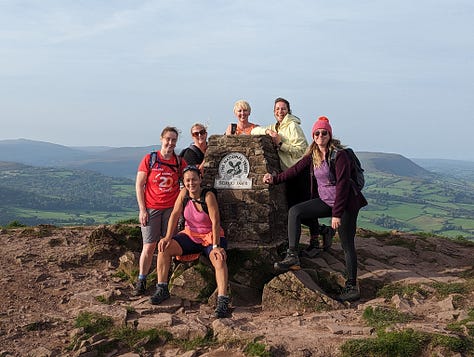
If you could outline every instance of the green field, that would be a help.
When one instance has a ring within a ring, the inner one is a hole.
[[[15,220],[28,225],[46,224],[65,225],[74,225],[109,224],[123,219],[134,218],[138,215],[135,193],[134,181],[123,178],[113,178],[90,171],[32,167],[10,163],[0,166],[0,225],[5,225]]]
[[[37,221],[43,224],[51,224],[60,226],[75,225],[88,225],[109,224],[113,224],[117,222],[138,217],[138,210],[132,210],[115,212],[99,211],[66,211],[62,212],[54,211],[42,211],[17,208],[11,210],[15,218],[14,220],[24,223],[32,221]]]
[[[369,202],[369,206],[360,211],[358,225],[363,228],[374,230],[396,230],[414,232],[420,231],[453,237],[474,238],[474,185],[467,181],[462,184],[458,181],[447,181],[428,179],[398,177],[381,173],[367,175],[367,185],[363,191]]]
[[[46,223],[58,225],[76,225],[111,224],[123,219],[136,218],[138,213],[133,180],[122,178],[114,178],[87,171],[47,168],[35,168],[11,164],[0,166],[0,225],[5,225],[15,220],[28,225]],[[444,180],[439,177],[402,177],[376,171],[366,173],[366,186],[363,191],[370,204],[359,213],[358,227],[379,231],[397,230],[409,232],[423,232],[452,237],[474,238],[474,182],[448,178]],[[329,224],[329,220],[323,218],[322,223]]]

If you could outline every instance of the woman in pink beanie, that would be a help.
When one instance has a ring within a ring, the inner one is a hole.
[[[333,229],[338,230],[340,240],[345,256],[347,278],[345,286],[340,295],[335,298],[341,301],[352,301],[360,299],[360,293],[357,281],[357,257],[355,247],[355,237],[358,211],[368,203],[351,178],[355,168],[349,156],[341,142],[333,137],[332,128],[327,117],[321,116],[313,125],[311,134],[313,140],[306,153],[296,164],[279,174],[274,175],[267,173],[263,179],[265,183],[274,184],[279,184],[311,168],[311,173],[309,177],[311,188],[316,180],[319,197],[316,192],[312,192],[312,199],[295,205],[290,208],[288,215],[288,231],[289,247],[283,260],[274,264],[276,270],[283,271],[299,269],[298,246],[301,233],[301,221],[313,217],[331,217],[331,225]],[[331,170],[329,163],[332,151],[335,151],[335,170]]]

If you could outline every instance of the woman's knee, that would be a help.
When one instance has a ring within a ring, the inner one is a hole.
[[[154,252],[156,248],[157,243],[146,243],[148,244],[144,244],[142,249],[142,253],[146,255],[154,254]]]
[[[227,266],[226,261],[222,259],[218,259],[214,257],[210,258],[211,263],[216,271],[225,269]]]
[[[180,245],[173,238],[168,245],[162,252],[158,252],[158,257],[162,256],[163,257],[168,257],[179,256],[183,254],[183,251]]]
[[[288,212],[288,218],[291,219],[301,219],[301,209],[297,206],[299,205],[295,205],[290,208]]]

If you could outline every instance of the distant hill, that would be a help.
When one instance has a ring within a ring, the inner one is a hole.
[[[108,176],[117,177],[135,178],[138,165],[143,156],[151,151],[160,148],[156,146],[110,148],[104,147],[79,147],[71,148],[60,145],[23,139],[7,140],[0,141],[0,161],[16,162],[34,166],[42,166],[65,167],[95,171]],[[380,172],[408,177],[425,177],[431,173],[412,161],[398,154],[365,152],[357,152],[365,170],[369,173]],[[178,148],[175,152],[181,152]]]
[[[120,218],[135,216],[137,208],[133,181],[125,178],[114,178],[102,175],[92,171],[78,170],[63,168],[34,167],[16,163],[0,162],[0,226],[15,220],[31,225],[42,223],[63,224],[90,224],[111,223]]]
[[[136,216],[136,201],[134,191],[134,181],[138,164],[144,155],[157,147],[88,148],[84,149],[70,148],[59,145],[23,140],[10,141],[0,141],[0,160],[12,161],[14,157],[18,163],[0,163],[0,225],[13,220],[19,220],[27,224],[47,223],[64,224],[79,224],[110,223],[127,216]],[[360,227],[375,230],[420,231],[456,237],[461,236],[474,239],[474,177],[471,164],[446,160],[425,161],[417,159],[425,168],[401,155],[388,153],[357,152],[366,173],[366,186],[363,191],[369,202],[369,206],[360,211],[358,223]],[[26,166],[33,161],[36,167]]]
[[[22,139],[16,140],[0,140],[0,161],[16,162],[33,166],[60,167],[65,167],[95,171],[108,176],[117,177],[135,178],[138,165],[144,155],[157,148],[156,146],[134,147],[109,148],[105,147],[96,147],[72,148],[60,145],[45,142]]]
[[[24,164],[38,166],[60,166],[70,161],[80,160],[89,158],[89,154],[83,151],[65,146],[46,142],[28,140],[26,139],[19,139],[15,140],[0,140],[0,161],[6,161],[22,163]]]
[[[373,173],[380,172],[407,177],[426,177],[430,175],[430,172],[403,156],[398,154],[370,152],[356,152],[366,172]]]
[[[413,159],[411,160],[428,170],[435,173],[448,176],[457,179],[465,180],[469,181],[474,182],[474,161],[453,160],[441,159]]]

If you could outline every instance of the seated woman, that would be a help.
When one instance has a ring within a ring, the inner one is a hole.
[[[237,119],[237,123],[233,123],[229,124],[226,130],[225,135],[250,135],[252,129],[258,126],[257,124],[250,123],[248,119],[251,113],[251,108],[248,102],[242,100],[238,100],[234,105],[234,110],[233,108],[234,114]]]
[[[227,317],[229,313],[228,305],[230,300],[227,294],[228,278],[228,271],[226,261],[226,252],[227,242],[224,236],[224,232],[220,225],[220,218],[217,200],[215,195],[212,191],[208,191],[205,196],[205,202],[200,202],[202,177],[200,170],[195,166],[187,166],[183,171],[183,180],[184,186],[177,199],[170,217],[166,236],[159,241],[158,246],[157,272],[158,280],[156,291],[150,300],[152,304],[159,304],[170,297],[168,286],[168,275],[171,264],[172,257],[199,253],[203,253],[209,258],[214,268],[218,292],[217,305],[214,315],[219,318]],[[184,209],[185,229],[173,237],[173,232]],[[183,209],[183,204],[188,194],[189,199]],[[204,210],[203,205],[207,206],[208,215]]]

